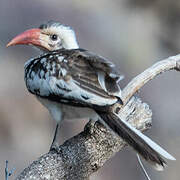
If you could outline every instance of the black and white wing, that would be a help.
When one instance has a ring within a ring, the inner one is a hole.
[[[82,105],[89,106],[93,105],[102,106],[111,105],[120,100],[121,95],[121,91],[118,82],[121,77],[118,73],[113,64],[101,57],[82,49],[75,49],[71,50],[60,50],[34,59],[29,62],[25,65],[25,74],[26,84],[30,92],[37,95],[42,97],[49,98],[54,101],[65,102],[77,105]]]
[[[98,87],[99,91],[103,91],[103,93],[114,96],[121,97],[121,90],[118,81],[122,79],[122,75],[120,75],[114,64],[104,58],[93,53],[89,51],[81,49],[77,50],[75,50],[70,57],[71,60],[72,58],[73,64],[71,71],[72,72],[72,77],[83,86],[85,87],[90,85],[91,89],[92,90],[97,88],[95,87]]]

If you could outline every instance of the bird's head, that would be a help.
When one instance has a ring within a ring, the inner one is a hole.
[[[15,45],[32,45],[44,51],[52,51],[64,48],[67,49],[74,49],[78,48],[78,43],[77,45],[76,37],[74,32],[70,27],[63,25],[58,22],[52,21],[50,21],[46,23],[39,26],[41,27],[38,28],[26,30],[26,31],[18,35],[10,41],[7,45],[7,47]]]

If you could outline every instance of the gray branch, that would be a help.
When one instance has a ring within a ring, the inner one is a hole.
[[[109,159],[117,152],[121,150],[126,144],[123,140],[101,124],[99,121],[95,122],[89,121],[86,125],[83,132],[73,137],[68,140],[58,148],[58,151],[51,151],[43,155],[26,168],[23,171],[15,180],[30,180],[34,179],[39,180],[51,180],[56,179],[67,180],[72,180],[76,179],[81,180],[88,180],[91,174],[95,172],[104,165],[105,162]],[[180,71],[180,55],[176,55],[178,56],[171,57],[155,64],[130,81],[130,83],[123,89],[122,94],[122,98],[125,103],[119,112],[120,117],[126,120],[139,130],[144,131],[151,127],[152,113],[147,104],[142,102],[139,98],[133,96],[142,86],[159,74],[166,71],[174,69]],[[116,109],[116,106],[112,107]]]

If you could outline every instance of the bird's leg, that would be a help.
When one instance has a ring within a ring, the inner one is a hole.
[[[58,148],[59,144],[58,140],[60,139],[58,138],[59,136],[60,123],[57,123],[54,135],[52,143],[50,149],[50,151],[55,150]]]
[[[62,113],[61,108],[58,106],[54,106],[53,109],[50,110],[51,115],[52,115],[54,120],[55,120],[57,124],[56,123],[56,127],[52,143],[50,149],[50,151],[55,150],[57,150],[60,144],[59,142],[60,136],[60,128],[62,121],[64,117],[64,113]]]

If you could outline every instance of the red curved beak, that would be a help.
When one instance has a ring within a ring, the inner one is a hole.
[[[24,32],[18,35],[9,42],[6,47],[12,46],[15,45],[27,45],[31,44],[36,46],[40,46],[41,45],[39,37],[40,37],[40,34],[41,30],[37,28],[38,29],[31,29]]]

